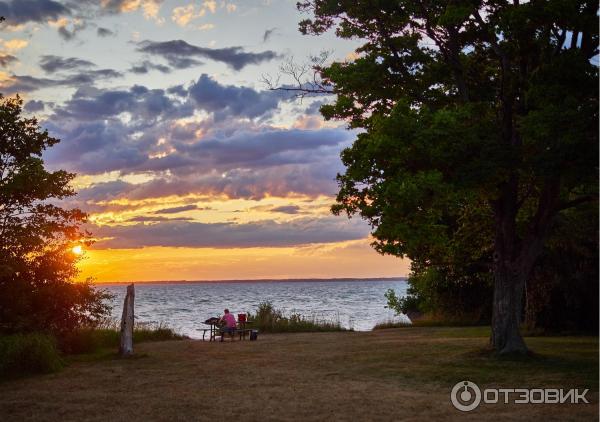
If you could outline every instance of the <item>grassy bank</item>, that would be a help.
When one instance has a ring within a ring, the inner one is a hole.
[[[258,341],[226,342],[172,341],[140,344],[137,348],[138,359],[107,358],[91,362],[77,362],[58,373],[0,384],[0,419],[13,420],[195,420],[199,418],[210,420],[377,420],[385,421],[410,420],[530,420],[561,421],[598,419],[598,337],[539,337],[525,338],[534,353],[532,357],[514,360],[498,360],[485,352],[490,330],[483,327],[453,328],[431,328],[413,327],[368,332],[343,332],[261,335]],[[483,388],[589,388],[587,397],[591,404],[533,405],[503,404],[483,405],[468,415],[455,410],[450,403],[449,394],[453,386],[461,380],[471,380]]]
[[[119,347],[120,331],[118,324],[112,321],[108,321],[95,327],[84,328],[62,335],[59,340],[50,334],[36,333],[5,335],[0,335],[0,379],[17,377],[34,374],[55,372],[63,368],[71,359],[75,355],[81,355],[114,354]],[[163,324],[149,324],[137,323],[134,329],[134,344],[155,341],[180,340],[186,338]]]

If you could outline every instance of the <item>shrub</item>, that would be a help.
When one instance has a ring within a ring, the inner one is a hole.
[[[62,368],[63,364],[61,357],[54,338],[48,335],[36,333],[19,334],[4,336],[0,336],[0,377],[10,377],[28,374],[54,372]]]

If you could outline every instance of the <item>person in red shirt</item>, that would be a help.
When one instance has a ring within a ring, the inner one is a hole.
[[[221,341],[224,341],[224,337],[226,333],[230,334],[233,340],[234,335],[237,325],[234,315],[230,313],[228,309],[224,309],[224,314],[221,318],[221,322],[223,323],[223,327],[221,329]]]

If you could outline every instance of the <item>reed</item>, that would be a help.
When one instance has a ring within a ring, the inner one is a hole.
[[[333,319],[319,318],[315,313],[311,316],[302,315],[299,313],[293,313],[286,315],[284,311],[274,307],[272,303],[268,302],[261,302],[258,306],[255,314],[249,313],[248,316],[249,320],[253,321],[252,326],[262,332],[278,333],[289,332],[319,332],[342,331],[347,331],[340,323],[339,318]]]

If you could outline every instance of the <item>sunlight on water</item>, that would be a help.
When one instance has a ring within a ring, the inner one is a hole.
[[[340,322],[342,326],[360,331],[370,330],[376,323],[391,320],[400,320],[386,307],[385,291],[392,287],[400,297],[406,295],[406,282],[402,279],[390,280],[330,281],[303,281],[220,283],[154,284],[136,284],[135,310],[137,322],[163,322],[174,328],[179,332],[194,338],[199,337],[197,329],[206,327],[201,323],[211,316],[221,315],[224,308],[229,308],[233,313],[254,312],[259,302],[270,301],[277,308],[289,313],[295,312],[312,317]],[[120,318],[126,285],[111,285],[104,288],[116,295],[113,304],[113,318]]]

